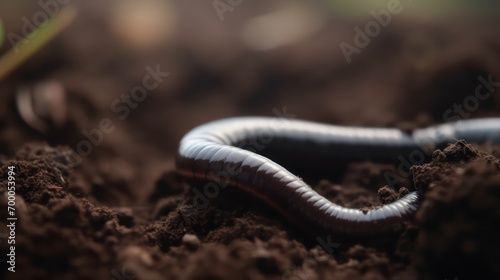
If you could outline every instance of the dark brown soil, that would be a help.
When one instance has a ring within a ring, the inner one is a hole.
[[[243,4],[221,24],[209,0],[202,3],[181,2],[173,8],[178,15],[177,33],[146,50],[127,48],[108,27],[114,4],[78,3],[81,12],[75,22],[58,37],[0,83],[0,249],[3,265],[9,249],[6,238],[8,166],[16,166],[16,273],[3,268],[1,279],[400,279],[491,279],[500,277],[500,145],[470,145],[460,140],[443,150],[434,150],[432,162],[412,167],[412,176],[400,177],[396,185],[389,187],[384,174],[398,174],[398,165],[367,162],[349,163],[342,169],[333,169],[327,174],[316,174],[319,179],[310,182],[314,189],[332,201],[348,207],[367,208],[390,202],[416,188],[425,195],[414,221],[409,221],[397,234],[371,240],[336,240],[324,234],[313,234],[287,221],[263,203],[227,187],[203,209],[195,208],[192,200],[200,182],[191,182],[176,175],[173,160],[181,136],[195,126],[214,119],[242,115],[276,116],[273,112],[286,110],[298,118],[345,125],[397,127],[407,130],[443,122],[443,113],[475,92],[479,75],[500,81],[500,23],[492,19],[466,19],[451,21],[395,20],[348,65],[338,48],[339,41],[352,41],[352,28],[365,22],[341,21],[330,16],[324,26],[307,40],[275,50],[260,52],[248,49],[239,40],[240,27],[253,15],[272,10],[265,2]],[[49,129],[41,132],[24,121],[16,107],[16,93],[21,86],[33,86],[53,79],[63,86],[66,99],[56,110],[66,110],[61,126],[48,117]],[[122,120],[122,114],[111,111],[110,104],[142,83],[147,65],[171,74]],[[83,132],[96,130],[104,118],[111,120],[115,130],[104,134],[87,157],[78,154],[78,144],[87,139]],[[467,118],[500,116],[500,99],[495,91],[490,98],[484,101]],[[426,49],[414,42],[414,36],[424,40]]]

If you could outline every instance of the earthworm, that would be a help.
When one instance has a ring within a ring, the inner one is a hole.
[[[237,117],[210,122],[193,129],[184,136],[180,143],[176,159],[176,169],[183,176],[236,187],[266,202],[286,217],[295,222],[315,226],[338,235],[369,236],[387,232],[398,228],[418,210],[421,194],[417,191],[412,192],[394,202],[366,211],[343,207],[333,203],[317,193],[304,181],[277,163],[261,154],[290,155],[300,158],[305,156],[309,159],[320,158],[334,161],[369,160],[380,162],[394,162],[398,156],[406,157],[429,146],[433,149],[445,147],[451,139],[461,139],[474,143],[500,143],[500,118],[467,120],[443,124],[415,130],[411,133],[389,128],[369,128],[336,126],[300,120],[259,117]]]

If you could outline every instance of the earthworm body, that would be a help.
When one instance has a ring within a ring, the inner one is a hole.
[[[256,117],[239,117],[214,121],[197,127],[184,136],[180,143],[176,160],[177,171],[184,176],[236,187],[266,202],[292,221],[316,226],[329,232],[341,235],[368,236],[386,232],[398,227],[405,220],[413,215],[419,207],[420,195],[418,191],[411,192],[399,200],[368,211],[343,207],[333,203],[317,193],[301,179],[277,163],[260,154],[287,156],[312,159],[325,159],[333,161],[370,160],[378,162],[393,162],[400,156],[407,157],[415,151],[421,151],[423,147],[442,148],[455,139],[462,139],[471,143],[500,143],[500,118],[480,119],[461,121],[433,126],[407,133],[397,129],[345,127],[314,123],[302,120]]]

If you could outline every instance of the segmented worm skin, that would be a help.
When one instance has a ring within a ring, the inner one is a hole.
[[[470,143],[500,143],[500,119],[477,119],[444,124],[414,131],[410,134],[397,129],[375,128],[357,128],[328,125],[299,120],[258,117],[239,117],[214,121],[200,126],[191,131],[181,140],[176,160],[177,171],[185,176],[237,187],[265,201],[294,222],[317,226],[329,232],[341,235],[368,236],[386,232],[398,227],[406,219],[411,217],[418,209],[421,194],[415,191],[392,203],[367,211],[343,207],[333,203],[317,193],[301,179],[274,161],[257,153],[286,154],[300,158],[328,158],[333,161],[370,160],[378,162],[395,162],[398,156],[408,157],[414,152],[430,145],[434,148],[442,148],[455,139],[463,139]]]

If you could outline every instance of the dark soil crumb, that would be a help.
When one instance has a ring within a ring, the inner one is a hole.
[[[396,191],[388,186],[384,186],[378,190],[378,195],[383,204],[386,204],[391,203],[403,197],[409,193],[409,190],[406,188],[401,188],[397,191]]]
[[[71,169],[69,158],[72,152],[68,149],[63,147],[57,148],[50,147],[46,145],[28,145],[19,151],[12,160],[2,162],[2,167],[0,171],[3,175],[8,173],[7,166],[16,166],[17,178],[24,184],[19,184],[16,190],[18,194],[22,196],[26,202],[46,205],[53,199],[66,197],[68,188],[68,176]],[[6,177],[1,177],[0,181],[3,185],[7,184]]]
[[[426,276],[436,275],[443,278],[471,279],[477,277],[488,279],[498,277],[500,270],[497,264],[500,260],[498,232],[498,224],[500,220],[500,209],[498,205],[500,198],[500,159],[478,151],[470,145],[461,141],[448,147],[443,151],[435,151],[433,162],[419,166],[414,166],[415,185],[422,189],[427,190],[421,208],[417,216],[417,221],[420,228],[420,234],[417,241],[417,259]]]

